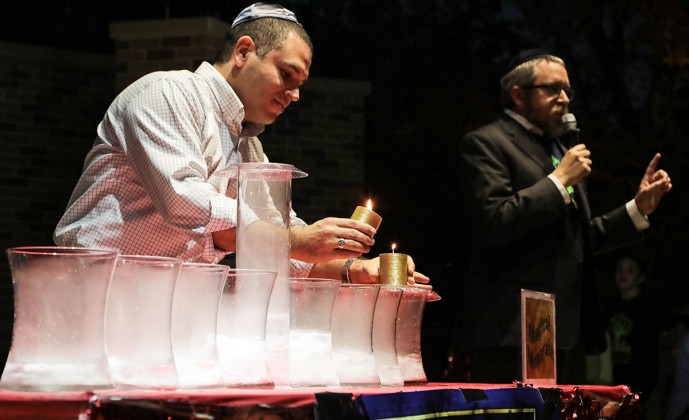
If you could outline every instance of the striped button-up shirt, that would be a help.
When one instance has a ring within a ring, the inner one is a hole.
[[[227,194],[227,177],[217,174],[226,166],[246,160],[239,151],[239,143],[264,131],[262,125],[241,122],[244,117],[243,105],[228,83],[212,65],[204,62],[195,72],[183,71],[156,72],[143,77],[125,89],[112,103],[98,127],[94,145],[86,157],[82,175],[69,201],[67,208],[54,233],[55,243],[59,245],[93,247],[114,249],[123,254],[170,256],[197,262],[218,262],[227,253],[213,246],[212,232],[236,227],[237,221],[237,201]],[[293,260],[291,276],[306,276],[311,265]],[[300,226],[306,225],[292,213],[291,225]]]

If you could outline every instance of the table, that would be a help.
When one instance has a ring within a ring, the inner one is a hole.
[[[239,415],[243,418],[257,417],[298,419],[331,418],[376,419],[406,418],[410,419],[441,418],[561,419],[562,395],[585,395],[604,404],[610,403],[618,406],[633,395],[626,386],[592,386],[560,385],[554,388],[535,388],[513,384],[429,383],[399,387],[351,388],[342,387],[332,388],[221,389],[162,391],[122,391],[116,390],[76,392],[28,392],[0,390],[0,419],[35,419],[40,418],[61,419],[94,418],[201,418],[218,418]]]

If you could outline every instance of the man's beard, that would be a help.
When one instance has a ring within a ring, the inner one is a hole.
[[[561,114],[555,112],[557,110],[553,109],[545,118],[539,117],[530,104],[529,103],[526,112],[526,116],[527,120],[540,129],[546,136],[553,137],[558,137],[562,135],[564,131],[564,126],[560,116],[556,120],[553,116]],[[567,113],[567,108],[565,107],[562,114]]]

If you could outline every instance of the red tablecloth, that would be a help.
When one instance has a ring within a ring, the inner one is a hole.
[[[163,391],[120,391],[114,390],[91,392],[25,392],[0,390],[0,419],[35,419],[40,418],[63,419],[76,419],[88,406],[90,400],[112,401],[121,398],[154,402],[159,401],[186,404],[192,406],[239,407],[262,405],[289,408],[308,406],[315,403],[317,394],[326,393],[352,394],[354,397],[364,395],[401,393],[449,389],[477,389],[486,390],[504,388],[516,388],[516,384],[430,383],[425,385],[396,387],[355,388],[340,387],[336,388],[283,388],[261,389],[223,389]],[[630,392],[626,386],[583,386],[576,386],[609,401],[619,401]],[[573,392],[575,385],[557,385],[565,393]]]

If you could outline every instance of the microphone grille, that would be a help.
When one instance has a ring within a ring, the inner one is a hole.
[[[571,113],[567,113],[562,116],[562,122],[566,132],[567,131],[577,130],[577,122],[575,116]]]

